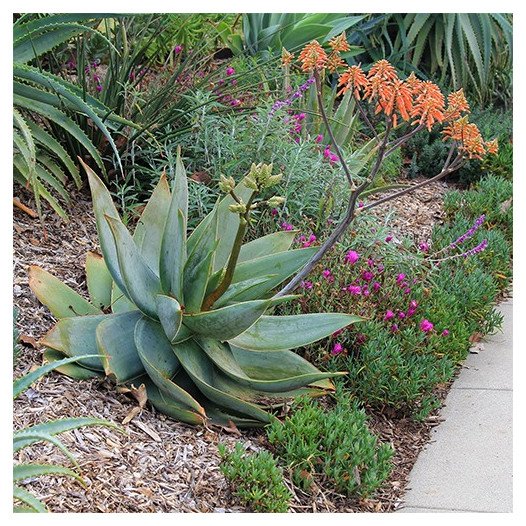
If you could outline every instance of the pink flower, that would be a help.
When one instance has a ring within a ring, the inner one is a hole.
[[[424,332],[429,332],[433,330],[433,324],[426,319],[423,319],[420,324],[420,329]]]
[[[316,143],[321,143],[323,140],[323,134],[322,136],[321,134],[317,136],[315,140]]]
[[[180,53],[182,51],[182,47],[183,46],[179,45],[175,47],[174,50],[175,53]]]
[[[307,290],[311,289],[313,285],[312,284],[310,281],[302,281],[301,283],[301,287]]]
[[[271,216],[273,216],[277,215],[277,209],[273,208],[271,211]]]
[[[415,313],[416,309],[417,308],[409,308],[407,312],[407,316],[409,317],[413,315]]]
[[[352,265],[354,265],[359,258],[360,257],[358,253],[354,251],[351,250],[345,255],[344,260],[345,263],[349,263]]]
[[[331,275],[331,271],[328,269],[327,269],[323,271],[322,274],[325,279],[330,282],[334,281],[334,276]]]
[[[333,335],[330,336],[334,337],[342,333],[343,331],[343,329],[340,329],[338,330],[331,334]]]
[[[405,278],[405,275],[402,273],[398,274],[398,275],[396,279],[396,282],[399,284],[403,282]]]
[[[380,289],[381,285],[377,282],[375,282],[372,286],[373,292],[377,292]]]
[[[364,206],[364,203],[363,202],[359,202],[358,207],[360,208]]]
[[[429,250],[429,245],[427,243],[423,242],[419,244],[420,251],[424,252],[428,252]]]
[[[404,290],[404,294],[407,295],[411,293],[411,288],[407,288]]]
[[[395,315],[392,311],[388,310],[385,315],[384,317],[384,321],[386,321],[394,317]]]
[[[417,301],[415,300],[411,300],[409,304],[409,305],[411,309],[415,309],[415,311],[418,305]]]
[[[398,316],[399,319],[404,319],[405,317],[405,313],[401,312],[400,312]]]
[[[446,329],[445,329],[442,334],[442,336],[446,336],[450,334],[450,331]]]
[[[393,332],[397,332],[399,328],[398,326],[399,325],[395,323],[391,328],[392,333]]]
[[[369,281],[373,279],[374,275],[372,272],[364,270],[362,273],[362,279],[366,281]]]
[[[331,355],[336,355],[343,351],[343,347],[338,343],[337,342],[334,346],[334,347],[331,352],[333,354]]]
[[[235,73],[235,69],[230,67],[226,71],[226,75],[230,76],[231,75]]]
[[[355,295],[360,295],[361,293],[361,287],[359,286],[354,286],[350,285],[347,289],[350,294]]]
[[[99,94],[102,90],[102,86],[98,85],[96,87],[97,92],[99,92]]]
[[[385,242],[389,242],[391,241],[393,237],[391,236],[389,236],[385,238]]]

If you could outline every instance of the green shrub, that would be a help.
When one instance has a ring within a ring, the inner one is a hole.
[[[302,398],[296,402],[291,414],[283,422],[273,421],[267,429],[269,441],[275,448],[280,459],[292,471],[294,483],[307,490],[315,477],[324,479],[339,490],[350,496],[366,497],[379,488],[388,476],[392,468],[390,460],[395,452],[389,444],[378,444],[378,439],[368,428],[366,424],[367,418],[363,409],[340,388],[337,393],[335,406],[326,410],[317,402],[307,398]]]
[[[240,501],[254,512],[273,513],[283,513],[287,512],[292,495],[284,482],[282,472],[278,466],[276,460],[269,451],[263,450],[256,453],[247,453],[241,444],[236,443],[233,450],[227,451],[225,444],[219,442],[218,447],[222,460],[220,468],[225,477],[230,481],[233,493]]]
[[[431,341],[442,337],[424,333],[414,326],[400,328],[396,333],[389,331],[382,322],[370,322],[361,326],[359,339],[343,364],[334,361],[333,366],[338,365],[348,370],[349,374],[348,381],[349,388],[354,395],[368,405],[375,407],[388,406],[405,414],[409,414],[416,420],[424,419],[439,403],[434,391],[437,385],[444,383],[451,379],[455,370],[454,363],[448,356],[439,357],[436,351],[436,342]]]

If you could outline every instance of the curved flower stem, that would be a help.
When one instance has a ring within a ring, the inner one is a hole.
[[[389,148],[385,154],[385,157],[389,156],[393,152],[413,136],[420,131],[426,126],[422,124],[420,124],[410,132],[388,144],[387,147]]]
[[[257,193],[255,190],[246,204],[246,209],[245,213],[240,215],[240,220],[233,246],[223,278],[217,288],[213,291],[204,299],[201,307],[201,311],[207,311],[211,309],[213,305],[225,292],[230,285],[232,281],[234,273],[248,223],[252,204]],[[233,192],[229,192],[236,202],[240,203],[239,199]]]
[[[328,120],[324,107],[322,97],[321,89],[322,89],[318,70],[314,70],[314,77],[315,81],[318,104],[320,111],[321,115],[329,135],[331,142],[340,161],[343,170],[351,188],[354,189],[355,187],[353,179],[338,145],[336,141],[331,127]]]

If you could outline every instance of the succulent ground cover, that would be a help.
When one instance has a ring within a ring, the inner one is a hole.
[[[254,430],[237,433],[215,427],[195,429],[167,418],[147,405],[141,409],[141,403],[129,393],[115,393],[104,379],[80,381],[53,372],[42,378],[21,395],[14,405],[15,428],[19,428],[63,415],[101,417],[123,425],[126,434],[107,428],[92,428],[84,433],[64,433],[66,446],[74,453],[82,455],[81,472],[87,484],[87,490],[74,480],[47,476],[29,483],[28,488],[42,498],[51,511],[158,512],[238,512],[243,510],[230,495],[229,487],[219,467],[220,458],[216,444],[223,442],[230,446],[240,442],[251,452],[268,446],[264,432]],[[86,251],[99,249],[90,196],[85,192],[73,193],[75,201],[70,223],[66,223],[51,214],[46,218],[47,236],[46,240],[38,223],[21,211],[14,210],[14,303],[19,312],[17,327],[22,336],[23,349],[15,368],[15,378],[43,361],[37,342],[42,338],[54,321],[47,311],[35,298],[28,287],[27,268],[35,261],[87,298],[87,287],[83,269]],[[296,490],[289,509],[295,512],[355,512],[364,511],[389,512],[394,510],[403,494],[409,472],[419,452],[426,443],[431,429],[440,421],[436,411],[419,424],[408,417],[401,418],[388,411],[368,411],[370,429],[383,441],[392,443],[396,452],[393,460],[395,467],[385,487],[373,497],[363,500],[350,499],[339,493],[320,489],[312,495]],[[440,198],[429,202],[430,193],[442,195],[450,184],[438,182],[390,204],[396,214],[395,229],[425,243],[425,234],[443,215]],[[64,460],[62,453],[44,445],[23,452],[25,460]],[[389,204],[377,208],[379,214],[388,212]],[[448,386],[439,386],[439,395],[445,394]],[[30,401],[32,410],[26,410]]]

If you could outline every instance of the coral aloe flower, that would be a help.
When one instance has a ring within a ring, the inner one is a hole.
[[[315,39],[308,44],[304,47],[298,58],[298,60],[302,63],[301,67],[302,71],[310,71],[316,69],[322,69],[325,67],[328,56],[320,44]]]

